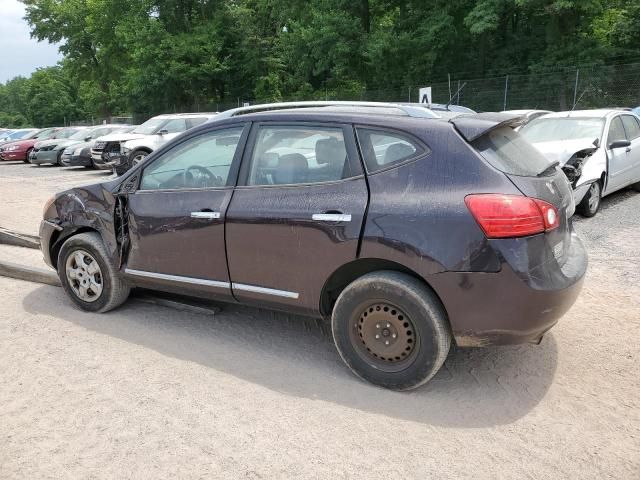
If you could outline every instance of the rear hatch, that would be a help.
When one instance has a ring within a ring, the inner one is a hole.
[[[542,200],[551,204],[557,209],[559,222],[558,227],[545,233],[546,241],[553,256],[561,265],[566,259],[566,255],[571,243],[571,223],[570,218],[575,210],[575,204],[572,189],[565,175],[556,163],[548,159],[506,123],[497,123],[493,128],[489,128],[473,139],[470,143],[483,158],[491,165],[505,174],[518,189],[526,196]]]

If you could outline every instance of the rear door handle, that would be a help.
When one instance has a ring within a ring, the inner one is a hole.
[[[220,212],[206,211],[199,211],[195,212],[191,212],[190,216],[192,217],[190,218],[205,219],[220,219],[221,215]]]
[[[323,213],[321,214],[312,214],[312,220],[316,221],[333,222],[351,222],[351,214],[333,213]]]

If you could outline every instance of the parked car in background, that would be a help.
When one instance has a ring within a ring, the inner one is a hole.
[[[10,129],[0,128],[0,143],[4,141],[5,138],[15,131],[15,129]]]
[[[606,110],[590,110],[552,113],[539,118],[522,128],[520,133],[549,159],[556,162],[561,166],[573,188],[578,210],[584,216],[591,217],[597,213],[602,197],[630,185],[640,189],[640,118],[630,111],[615,109]]]
[[[80,309],[97,312],[109,311],[126,301],[132,285],[331,319],[333,337],[343,361],[360,377],[387,388],[406,390],[427,382],[443,364],[453,338],[462,347],[537,342],[573,304],[580,291],[587,264],[585,249],[572,230],[573,196],[564,174],[512,129],[513,116],[497,114],[464,115],[448,120],[410,116],[411,108],[382,106],[381,111],[400,110],[404,115],[357,111],[304,110],[241,114],[237,111],[187,132],[157,150],[117,180],[60,192],[46,204],[39,237],[46,262],[56,268],[66,293]]]
[[[108,135],[94,146],[92,150],[92,157],[96,162],[101,161],[102,165],[113,170],[116,174],[120,175],[127,171],[130,167],[140,162],[149,154],[183,132],[201,124],[214,117],[216,113],[197,113],[195,114],[173,114],[161,115],[151,118],[128,133]]]
[[[521,129],[523,126],[540,117],[553,112],[546,110],[524,109],[522,110],[508,110],[503,112],[505,113],[519,115],[523,118],[520,124],[516,129],[517,130]]]
[[[633,113],[639,116],[640,118],[640,106],[637,107],[633,109],[632,108]]]
[[[28,162],[28,158],[34,146],[39,141],[54,138],[62,130],[59,128],[47,128],[45,129],[37,130],[26,136],[25,138],[17,140],[0,145],[0,160],[7,161],[22,161],[26,163]]]
[[[89,131],[88,127],[81,126],[77,127],[66,127],[58,132],[56,138],[37,142],[29,155],[29,162],[35,165],[48,164],[56,164],[61,165],[61,157],[64,149],[67,145],[77,143],[84,141]]]
[[[8,130],[0,134],[0,145],[10,142],[23,139],[28,138],[33,135],[40,131],[39,129],[27,128],[23,128],[25,129]]]
[[[93,167],[93,162],[91,156],[91,149],[98,140],[106,135],[117,133],[126,133],[130,131],[135,127],[127,125],[112,124],[110,125],[102,125],[98,126],[86,133],[85,141],[77,143],[73,143],[65,147],[61,157],[61,164],[64,166],[76,166]]]

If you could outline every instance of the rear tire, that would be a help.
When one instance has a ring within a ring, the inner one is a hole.
[[[451,343],[451,334],[445,310],[438,298],[426,285],[409,275],[392,271],[381,271],[367,274],[355,280],[344,289],[338,298],[333,310],[331,323],[334,341],[341,357],[348,367],[361,378],[382,387],[397,390],[409,390],[424,384],[434,376],[446,359]]]
[[[601,183],[597,181],[592,184],[577,208],[577,211],[583,216],[589,218],[595,216],[598,211],[600,207],[602,195]]]
[[[65,241],[60,251],[57,262],[58,275],[65,291],[74,303],[83,310],[94,312],[106,312],[119,306],[126,301],[130,292],[130,287],[120,276],[117,268],[110,260],[105,247],[98,233],[92,232],[75,235]]]

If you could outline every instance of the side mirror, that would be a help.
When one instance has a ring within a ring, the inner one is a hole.
[[[628,140],[618,140],[611,142],[609,145],[609,149],[613,149],[629,147],[632,143]]]
[[[91,140],[93,138],[90,136],[88,136],[84,138],[84,141],[87,142]]]
[[[170,133],[167,131],[169,130],[163,129],[159,131],[158,132],[159,135],[164,135]]]

